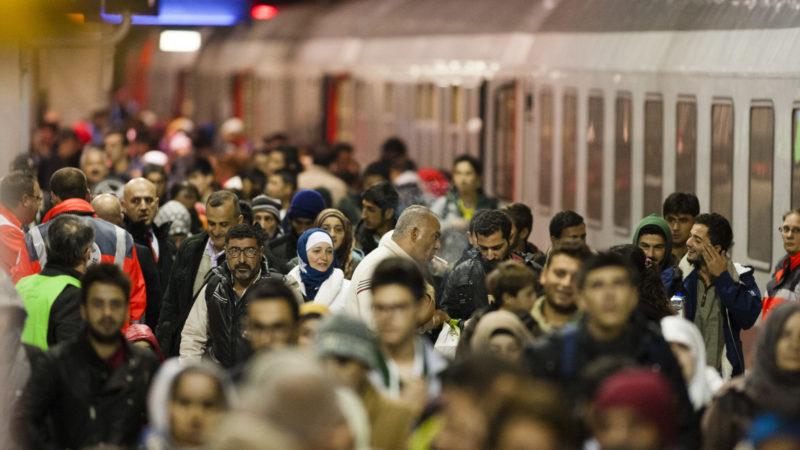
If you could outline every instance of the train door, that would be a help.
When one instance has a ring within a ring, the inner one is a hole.
[[[427,82],[416,85],[415,92],[414,136],[410,148],[411,155],[420,167],[434,166],[439,164],[441,155],[440,126],[441,109],[440,88],[432,82]]]
[[[243,120],[246,136],[251,136],[253,131],[254,117],[254,99],[256,99],[255,90],[256,79],[252,71],[247,70],[236,73],[232,76],[230,81],[231,97],[231,112],[230,116]]]
[[[323,79],[323,108],[324,114],[322,136],[324,141],[329,143],[340,142],[353,142],[355,134],[355,106],[354,81],[350,75],[346,74],[326,75]]]

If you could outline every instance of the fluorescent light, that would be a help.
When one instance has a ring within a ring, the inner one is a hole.
[[[166,30],[161,32],[159,42],[159,47],[161,51],[168,52],[194,52],[200,49],[201,43],[201,34],[197,31],[173,30]]]

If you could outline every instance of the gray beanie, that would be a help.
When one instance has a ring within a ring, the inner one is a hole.
[[[279,222],[280,220],[280,213],[281,203],[277,200],[272,198],[265,195],[259,195],[252,199],[251,204],[254,213],[257,212],[266,212],[270,213],[274,215]]]
[[[358,319],[347,315],[333,315],[323,320],[318,329],[314,341],[314,349],[319,356],[334,355],[348,357],[359,361],[371,368],[379,367],[377,338],[365,323]]]

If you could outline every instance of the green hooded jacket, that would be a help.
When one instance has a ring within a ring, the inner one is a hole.
[[[633,245],[637,245],[642,228],[648,225],[656,225],[662,230],[666,243],[665,256],[660,265],[662,270],[674,265],[672,261],[673,257],[671,252],[673,243],[672,242],[672,234],[668,224],[664,218],[656,214],[651,214],[641,220],[633,236]]]

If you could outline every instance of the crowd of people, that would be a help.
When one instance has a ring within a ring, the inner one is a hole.
[[[665,198],[662,214],[643,217],[630,244],[590,249],[585,221],[576,211],[558,211],[549,222],[549,242],[541,249],[529,240],[534,227],[531,209],[523,203],[505,204],[482,191],[482,161],[464,154],[449,169],[417,168],[398,137],[385,141],[378,160],[361,170],[348,143],[298,148],[282,133],[250,144],[238,119],[225,122],[216,148],[209,131],[181,118],[162,128],[130,118],[111,128],[100,115],[84,127],[60,131],[56,123],[43,122],[31,153],[19,157],[0,183],[0,352],[5,399],[0,405],[1,448],[504,449],[655,449],[798,448],[800,441],[800,210],[787,211],[779,230],[786,251],[761,295],[751,266],[730,260],[733,232],[727,217],[702,211],[696,195],[677,192]],[[741,334],[763,319],[752,360],[746,360]]]

